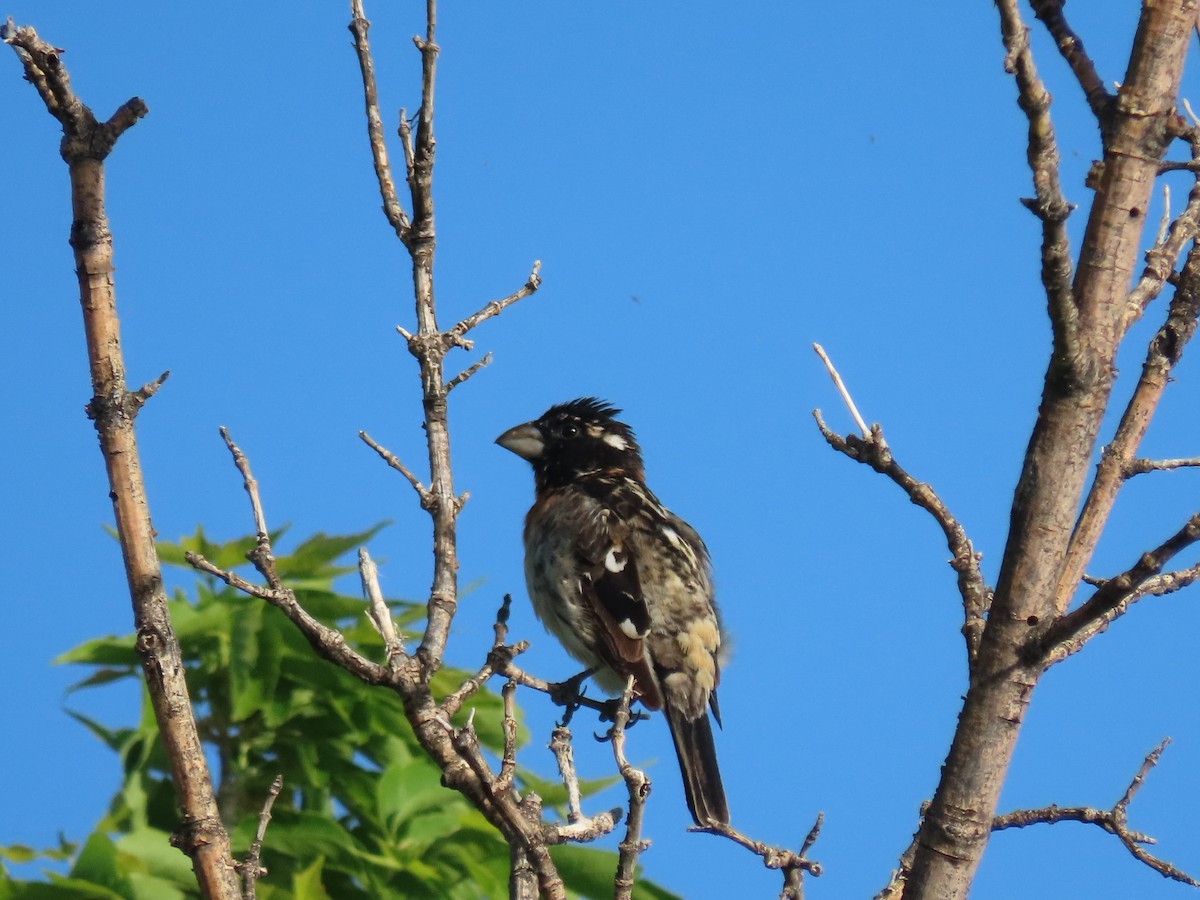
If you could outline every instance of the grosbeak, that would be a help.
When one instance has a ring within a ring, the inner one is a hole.
[[[729,813],[717,762],[708,709],[720,725],[716,694],[722,633],[715,604],[707,547],[694,529],[664,507],[646,485],[640,449],[630,428],[615,418],[621,411],[595,398],[583,398],[552,407],[536,420],[509,429],[495,442],[532,463],[535,479],[535,501],[526,518],[524,532],[526,582],[536,615],[572,656],[592,670],[600,687],[613,694],[623,691],[632,675],[636,695],[647,708],[664,710],[679,761],[688,807],[697,826],[729,825]]]

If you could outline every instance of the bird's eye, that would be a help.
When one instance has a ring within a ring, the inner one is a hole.
[[[573,424],[565,424],[562,429],[562,435],[566,438],[575,438],[579,433],[579,428]]]

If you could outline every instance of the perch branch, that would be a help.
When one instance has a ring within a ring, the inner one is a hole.
[[[634,693],[634,680],[631,676],[618,704],[609,735],[615,760],[627,788],[628,800],[628,811],[625,834],[618,846],[619,855],[614,884],[614,900],[631,900],[635,883],[637,861],[641,853],[649,846],[650,842],[641,836],[646,801],[651,791],[651,781],[645,773],[630,764],[624,752],[626,728],[630,720],[630,706]]]

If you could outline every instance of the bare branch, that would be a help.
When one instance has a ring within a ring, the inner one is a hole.
[[[1154,471],[1165,471],[1182,468],[1200,467],[1200,457],[1192,457],[1190,458],[1178,458],[1154,460],[1142,458],[1132,460],[1125,468],[1123,475],[1126,479]]]
[[[407,240],[410,222],[399,201],[390,165],[379,107],[373,63],[368,38],[370,23],[365,17],[361,0],[351,0],[352,19],[349,29],[354,37],[354,44],[360,67],[362,79],[369,140],[383,204],[383,211],[388,221],[402,241]]]
[[[1057,588],[1056,609],[1060,613],[1068,608],[1085,568],[1093,553],[1123,482],[1135,467],[1135,456],[1170,379],[1170,375],[1195,332],[1200,311],[1200,247],[1193,246],[1182,271],[1164,323],[1149,343],[1141,374],[1112,440],[1105,448],[1072,534]],[[1194,193],[1200,204],[1200,191]]]
[[[726,837],[762,858],[765,867],[782,871],[784,876],[784,889],[780,896],[789,900],[803,900],[802,876],[805,872],[819,878],[823,871],[820,863],[807,858],[807,853],[819,837],[823,822],[823,813],[819,813],[798,852],[772,846],[748,837],[730,825],[712,825],[705,827],[693,827],[688,830],[702,832]]]
[[[429,509],[433,502],[432,494],[403,463],[397,456],[379,444],[364,431],[359,430],[359,437],[379,455],[389,466],[402,474],[417,493],[423,508]]]
[[[1166,738],[1148,754],[1123,795],[1110,811],[1087,807],[1061,808],[1055,805],[1038,809],[1016,811],[994,818],[992,831],[1025,827],[1034,824],[1056,824],[1065,820],[1095,825],[1116,836],[1135,858],[1165,877],[1199,888],[1200,882],[1178,869],[1173,865],[1150,854],[1143,845],[1156,843],[1153,838],[1128,828],[1127,818],[1129,805],[1150,771],[1158,762],[1171,738]]]
[[[471,343],[463,339],[465,335],[483,322],[499,314],[509,306],[535,293],[543,282],[540,275],[541,260],[535,260],[529,276],[521,288],[500,300],[490,302],[477,312],[459,322],[448,331],[448,337],[456,345],[470,349]]]
[[[553,729],[549,747],[555,757],[558,769],[567,792],[568,822],[573,824],[583,818],[578,778],[575,771],[570,728],[559,724]]]
[[[153,381],[147,383],[136,391],[130,393],[129,398],[129,403],[131,411],[136,414],[141,408],[151,397],[155,395],[168,378],[170,374],[169,370],[163,372],[160,376]]]
[[[510,789],[515,775],[518,726],[515,708],[515,695],[517,684],[511,680],[506,682],[502,689],[503,713],[502,725],[504,740],[501,761],[501,768],[496,781],[496,790],[502,792]]]
[[[1183,211],[1158,238],[1155,243],[1145,254],[1145,268],[1135,287],[1130,291],[1121,328],[1123,334],[1141,318],[1148,306],[1159,296],[1185,248],[1200,233],[1200,178],[1196,179],[1190,190],[1187,203]],[[1192,163],[1200,162],[1200,127],[1195,126],[1184,132],[1191,147]]]
[[[389,608],[383,596],[378,579],[378,569],[365,547],[359,549],[359,570],[364,593],[368,600],[367,615],[384,642],[386,655],[389,665],[408,658],[401,639],[398,634]]]
[[[641,837],[645,805],[651,790],[651,782],[646,774],[629,763],[624,751],[626,726],[629,722],[630,708],[634,693],[634,680],[631,675],[624,693],[619,700],[612,728],[609,733],[615,761],[626,784],[628,796],[628,810],[625,836],[618,845],[619,855],[614,884],[614,900],[632,900],[638,856],[649,846],[649,841]]]
[[[1156,548],[1142,555],[1136,564],[1122,574],[1103,582],[1088,600],[1076,609],[1058,618],[1047,630],[1039,643],[1041,655],[1053,663],[1076,651],[1078,646],[1057,646],[1061,644],[1068,645],[1086,632],[1088,639],[1103,630],[1091,627],[1102,621],[1111,622],[1116,616],[1112,615],[1121,604],[1128,604],[1150,578],[1160,574],[1166,563],[1184,549],[1200,540],[1200,513],[1197,513],[1175,534]]]
[[[128,585],[136,637],[134,647],[140,662],[182,820],[170,841],[190,858],[201,895],[212,900],[240,900],[241,893],[226,829],[221,821],[209,769],[191,703],[180,645],[174,632],[157,552],[134,423],[137,412],[164,379],[129,392],[115,292],[112,236],[107,216],[104,161],[121,135],[148,111],[137,97],[124,104],[107,123],[98,122],[90,109],[76,96],[58,50],[41,39],[32,27],[18,28],[10,18],[0,29],[0,39],[12,47],[48,112],[62,124],[63,137],[58,149],[70,172],[72,216],[70,238],[77,275],[93,397],[87,410],[97,430]]]
[[[1042,221],[1041,276],[1047,298],[1055,345],[1055,361],[1069,368],[1079,364],[1079,322],[1071,281],[1073,268],[1066,222],[1073,208],[1063,196],[1059,175],[1059,155],[1050,111],[1051,97],[1039,76],[1029,44],[1028,29],[1021,20],[1016,0],[997,0],[1002,36],[1006,51],[1005,68],[1015,78],[1018,89],[1018,104],[1028,119],[1027,160],[1033,176],[1035,197],[1021,202]],[[1061,17],[1054,14],[1052,2],[1043,3],[1048,26],[1062,47],[1066,41],[1074,42],[1076,62],[1071,63],[1078,77],[1082,73],[1087,77],[1090,62]],[[1089,101],[1096,95],[1093,88]],[[1084,84],[1086,94],[1090,85]]]
[[[1063,57],[1069,64],[1084,93],[1091,110],[1103,127],[1106,123],[1113,98],[1108,92],[1080,38],[1068,25],[1063,14],[1064,0],[1032,0],[1036,18],[1042,21],[1055,41]]]
[[[250,846],[246,859],[241,865],[242,881],[242,900],[256,900],[256,887],[258,878],[268,873],[261,866],[261,852],[266,830],[271,819],[271,812],[274,804],[282,789],[283,779],[281,774],[276,776],[269,790],[259,817],[256,835]]]
[[[963,632],[967,647],[969,665],[973,668],[978,651],[986,613],[991,601],[992,591],[983,578],[980,566],[982,554],[976,552],[964,529],[929,485],[915,479],[896,462],[883,436],[882,428],[876,424],[865,441],[854,434],[843,438],[828,428],[818,411],[813,411],[817,426],[832,448],[886,476],[905,491],[911,502],[927,511],[941,528],[952,556],[950,564],[957,574],[958,587],[964,609]]]
[[[842,379],[822,346],[814,342],[813,348],[825,365],[828,372],[864,439],[870,439],[871,431],[859,412]]]
[[[447,393],[466,381],[483,368],[489,365],[492,360],[492,355],[490,352],[446,383],[446,387]]]
[[[252,476],[248,459],[232,439],[227,429],[221,425],[220,433],[233,458],[236,466],[243,478],[243,486],[249,496],[258,542],[270,542],[257,481]],[[277,574],[272,576],[275,580],[268,579],[273,588],[280,587]],[[273,564],[268,567],[273,573],[274,569]],[[269,573],[263,571],[264,577]]]

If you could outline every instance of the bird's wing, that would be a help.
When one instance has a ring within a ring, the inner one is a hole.
[[[583,571],[580,590],[595,614],[604,644],[610,655],[609,664],[621,674],[634,676],[643,704],[654,710],[661,705],[661,696],[646,654],[645,640],[650,628],[650,615],[642,590],[636,562],[629,550],[630,527],[607,508],[601,508],[580,531],[578,549]]]

